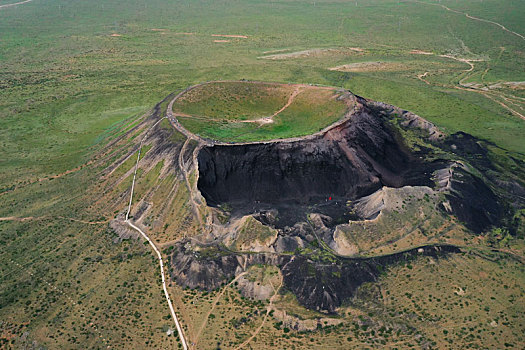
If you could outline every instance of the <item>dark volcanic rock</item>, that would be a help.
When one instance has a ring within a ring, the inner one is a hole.
[[[257,264],[275,265],[279,265],[279,257],[274,254],[255,253],[253,254],[238,254],[225,250],[221,247],[213,245],[201,250],[193,250],[186,245],[179,244],[174,251],[171,259],[174,270],[171,277],[179,284],[186,287],[212,290],[231,279],[247,267]]]
[[[217,246],[209,247],[202,251],[193,251],[180,244],[171,256],[171,260],[174,266],[172,277],[179,284],[186,287],[212,290],[227,282],[252,265],[261,264],[279,266],[283,274],[284,286],[293,293],[301,304],[308,308],[330,313],[335,312],[336,308],[340,306],[344,300],[354,296],[356,291],[364,282],[374,282],[387,267],[400,262],[406,262],[422,256],[440,257],[450,253],[459,253],[460,249],[449,245],[432,245],[416,248],[403,252],[378,257],[366,258],[344,258],[334,257],[329,261],[317,261],[302,255],[254,254],[242,254],[228,253]]]
[[[487,184],[478,177],[467,171],[465,168],[454,168],[451,180],[451,191],[445,195],[450,204],[453,214],[469,228],[479,234],[492,226],[498,226],[501,222],[504,213],[503,207],[498,198],[487,185]]]
[[[429,245],[398,253],[365,259],[340,258],[330,263],[321,263],[313,261],[304,256],[292,256],[282,267],[285,286],[294,293],[300,303],[308,308],[332,313],[344,300],[354,296],[356,291],[363,283],[375,281],[383,270],[394,264],[401,262],[407,262],[421,256],[431,256],[437,258],[450,253],[460,253],[459,248],[449,245]]]
[[[323,206],[330,200],[344,206],[346,201],[370,194],[383,186],[398,187],[409,185],[432,185],[430,178],[431,171],[443,164],[425,163],[407,148],[384,118],[378,116],[371,110],[364,108],[362,112],[355,115],[349,120],[329,130],[325,134],[299,141],[287,142],[277,142],[205,147],[198,154],[199,176],[198,187],[208,204],[212,206],[228,203],[234,210],[244,213],[252,213],[262,208],[277,208],[282,218],[286,218],[286,224],[291,225],[305,220],[301,206]],[[297,218],[288,216],[289,207]],[[335,210],[326,206],[326,210]],[[318,212],[323,213],[322,207]]]
[[[445,137],[434,125],[411,113],[394,107],[357,98],[363,106],[347,120],[321,134],[291,141],[205,146],[198,153],[198,188],[208,204],[229,215],[228,223],[216,232],[219,240],[212,244],[192,245],[188,240],[178,244],[171,257],[172,279],[182,286],[210,290],[218,287],[254,264],[279,266],[283,275],[284,287],[293,293],[301,304],[311,309],[332,313],[346,300],[352,297],[363,283],[375,281],[390,265],[424,256],[440,257],[447,254],[461,252],[458,248],[448,245],[425,246],[390,255],[368,258],[342,258],[331,251],[337,226],[350,220],[360,220],[359,214],[352,210],[352,203],[384,187],[425,186],[429,194],[443,202],[444,215],[453,214],[475,233],[487,232],[494,226],[501,226],[508,214],[506,198],[521,198],[523,191],[520,178],[522,165],[515,160],[517,171],[510,177],[496,175],[501,167],[493,164],[487,149],[474,137],[461,133]],[[268,248],[271,253],[241,253],[229,250],[229,239],[235,238],[235,222],[245,215],[251,215],[263,224],[277,229],[278,237]],[[502,196],[503,191],[512,192],[508,197]]]

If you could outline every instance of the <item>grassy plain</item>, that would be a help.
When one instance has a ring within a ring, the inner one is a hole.
[[[138,118],[169,94],[206,80],[249,80],[320,84],[346,88],[359,95],[399,106],[427,118],[450,133],[461,130],[495,143],[517,159],[525,158],[524,122],[508,108],[523,114],[523,87],[489,88],[488,92],[460,88],[460,83],[477,83],[487,87],[500,83],[525,80],[524,40],[492,24],[473,20],[440,7],[438,3],[389,0],[346,1],[178,0],[84,1],[38,0],[0,10],[0,216],[32,219],[0,221],[0,347],[17,348],[33,343],[50,348],[169,348],[177,342],[165,333],[171,322],[160,287],[157,262],[141,241],[115,243],[105,223],[126,206],[124,200],[100,184],[100,171],[115,159],[109,158],[101,163],[87,163],[111,140],[136,124]],[[471,263],[457,262],[462,273],[450,273],[450,266],[432,265],[435,271],[422,272],[419,285],[395,271],[384,283],[404,286],[402,291],[393,289],[397,302],[392,307],[439,346],[451,346],[450,341],[469,341],[469,346],[488,344],[503,337],[518,339],[523,330],[523,310],[516,308],[523,293],[523,267],[474,258]],[[360,327],[349,335],[348,328],[331,328],[308,335],[275,328],[273,320],[266,323],[251,345],[257,349],[270,344],[280,348],[374,346],[380,328]],[[500,23],[523,35],[525,2],[507,0],[463,1],[442,0],[440,4]],[[209,331],[206,345],[215,346],[235,333],[242,342],[253,328],[240,332],[233,325],[224,328],[220,316],[245,317],[254,308],[231,290],[229,298],[238,303],[217,313],[211,329],[222,330],[215,340]],[[159,242],[167,242],[196,229],[188,217],[189,208],[180,205],[171,214],[174,223],[158,231]],[[480,275],[486,264],[491,276],[477,284],[466,280],[474,309],[470,320],[455,310],[466,310],[466,302],[454,299],[452,288],[467,276]],[[446,307],[432,311],[437,323],[424,323],[418,318],[433,319],[419,314],[432,275],[444,280],[432,295],[446,301]],[[394,62],[396,69],[346,72],[328,70],[339,65],[377,61]],[[314,49],[332,49],[321,54],[273,60],[263,58],[269,50],[290,53]],[[384,340],[391,346],[403,347],[416,343],[411,333],[403,331]],[[214,42],[214,34],[244,35],[248,38],[228,38],[229,42]],[[175,204],[189,201],[182,187],[173,194]],[[472,60],[473,70],[467,63],[439,56],[444,54]],[[448,319],[467,323],[455,329],[442,320]],[[412,50],[429,51],[432,55],[412,54]],[[181,318],[189,325],[192,319],[189,312]],[[174,179],[167,178],[164,186],[171,189]],[[413,269],[430,269],[429,264],[420,264]],[[202,293],[195,292],[195,300],[202,301]],[[350,329],[360,322],[351,318]],[[115,202],[102,201],[108,194]],[[448,299],[437,295],[449,291]],[[511,342],[509,347],[518,347],[521,343]],[[429,72],[423,81],[417,76]],[[262,320],[254,317],[253,326]]]

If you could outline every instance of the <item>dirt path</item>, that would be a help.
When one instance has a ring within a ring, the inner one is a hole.
[[[269,303],[267,307],[266,313],[260,325],[250,337],[237,347],[236,346],[235,350],[241,349],[247,345],[259,334],[263,327],[273,307],[273,302],[277,295],[283,284],[283,277],[281,276],[279,287],[275,288],[272,283],[272,287],[274,290],[274,295],[270,298]]]
[[[34,0],[27,0],[23,1],[15,3],[8,4],[2,5],[0,5],[0,8],[4,8],[14,6],[19,5],[33,1]]]
[[[174,309],[167,289],[166,282],[165,272],[162,257],[160,252],[153,242],[143,231],[128,220],[125,222],[132,228],[139,232],[149,243],[155,252],[158,258],[160,267],[161,277],[164,294],[169,306],[170,312],[175,324],[184,350],[188,349],[187,345],[186,340],[183,333],[182,328],[177,317]]]
[[[250,123],[256,123],[260,125],[271,124],[269,123],[274,123],[274,118],[282,112],[292,104],[295,98],[305,87],[301,85],[295,88],[292,92],[284,106],[280,108],[280,109],[270,116],[251,120],[243,120],[229,119],[211,118],[199,116],[189,115],[184,113],[178,112],[174,113],[174,117],[181,117],[188,118],[211,121],[231,122]]]
[[[483,60],[471,59],[460,58],[450,55],[437,55],[440,57],[451,59],[460,62],[464,63],[469,65],[469,69],[463,70],[464,75],[458,82],[458,86],[451,86],[443,84],[433,83],[424,78],[431,72],[426,72],[422,74],[417,75],[417,78],[427,84],[447,88],[453,88],[465,91],[475,92],[480,94],[494,102],[498,104],[511,113],[516,116],[525,121],[525,115],[512,108],[507,104],[498,99],[502,99],[506,102],[514,105],[515,103],[501,93],[496,92],[492,92],[471,86],[464,83],[465,80],[469,77],[468,73],[472,72],[474,70],[475,66],[473,62],[480,62]]]
[[[223,146],[263,144],[275,143],[276,142],[288,143],[312,139],[324,134],[330,130],[337,127],[348,120],[357,110],[359,106],[356,100],[354,102],[354,108],[349,108],[347,112],[340,120],[326,127],[320,131],[313,134],[297,137],[261,141],[241,142],[225,142],[214,140],[204,138],[189,131],[178,121],[176,117],[178,113],[173,114],[173,104],[183,95],[189,91],[207,84],[216,83],[220,81],[209,81],[189,87],[178,94],[169,102],[167,109],[167,118],[175,129],[187,137],[198,141],[202,144],[208,146],[213,146],[218,145]],[[306,84],[289,84],[297,87],[298,88],[304,87],[308,88],[313,86]],[[334,90],[334,87],[316,86],[316,88]],[[242,81],[245,83],[251,83],[256,84],[262,82],[252,81]],[[240,81],[222,81],[225,82],[242,82]]]
[[[180,339],[184,350],[188,349],[186,340],[183,333],[181,325],[174,310],[172,302],[167,289],[164,265],[161,253],[154,243],[140,228],[136,226],[129,220],[129,216],[131,209],[137,172],[140,159],[141,150],[144,142],[146,139],[150,130],[151,130],[163,120],[168,117],[161,118],[147,130],[145,134],[141,140],[134,171],[131,189],[130,192],[130,198],[128,208],[126,213],[125,222],[132,228],[141,234],[148,242],[156,254],[159,262],[163,290],[166,299]]]
[[[271,119],[272,124],[274,121],[273,119],[291,105],[296,96],[302,91],[302,86],[297,86],[299,87],[296,87],[290,96],[288,100],[285,105],[271,116],[268,118]]]
[[[503,25],[497,22],[480,18],[473,16],[472,16],[467,13],[452,9],[444,5],[435,3],[423,2],[425,1],[412,0],[412,2],[414,2],[428,5],[439,6],[451,12],[464,15],[468,18],[477,21],[479,21],[495,25],[499,27],[503,30],[516,36],[517,36],[523,40],[525,40],[525,36],[514,31],[510,30]]]
[[[0,221],[16,221],[20,222],[32,220],[38,219],[42,219],[39,217],[40,218],[31,217],[33,216],[27,217],[16,217],[10,216],[12,217],[0,217]]]
[[[428,71],[427,71],[422,74],[417,75],[417,78],[422,81],[428,85],[432,85],[431,84],[428,80],[424,79],[429,73]]]
[[[206,326],[207,323],[210,316],[214,310],[217,304],[222,297],[227,288],[237,281],[238,279],[246,274],[246,272],[242,272],[242,273],[236,276],[231,282],[224,286],[220,293],[218,294],[213,303],[198,331],[195,337],[194,341],[194,345],[196,346],[199,338],[203,331]]]
[[[246,35],[240,35],[222,34],[213,34],[210,36],[217,37],[234,38],[240,38],[245,39],[249,37]]]

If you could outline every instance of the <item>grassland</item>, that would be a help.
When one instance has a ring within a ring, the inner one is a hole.
[[[192,132],[202,137],[226,141],[257,141],[302,136],[318,132],[341,118],[350,108],[345,102],[337,99],[340,94],[334,89],[303,85],[295,85],[273,84],[254,82],[214,82],[195,87],[179,97],[173,106],[173,111],[182,125]]]
[[[519,348],[523,342],[523,320],[520,315],[523,311],[523,264],[495,253],[484,255],[469,253],[437,261],[427,257],[393,267],[375,284],[364,285],[358,292],[358,297],[339,309],[340,316],[332,316],[305,309],[288,293],[281,293],[274,303],[276,309],[293,318],[280,319],[277,312],[272,313],[272,317],[264,321],[264,316],[268,303],[244,298],[233,283],[218,291],[204,292],[175,289],[174,293],[181,293],[188,312],[185,318],[193,320],[196,327],[187,333],[196,334],[207,316],[206,332],[201,333],[197,343],[199,347],[235,348],[251,337],[254,329],[261,329],[249,343],[249,348],[257,349],[274,348],[319,349],[330,347],[338,349],[359,348],[417,348],[423,346],[434,348]],[[302,322],[306,320],[323,320],[314,332],[293,330],[291,322]],[[213,311],[209,315],[209,310],[214,305]],[[255,279],[262,282],[265,278]]]
[[[112,243],[115,236],[102,221],[109,221],[125,207],[125,198],[100,178],[101,170],[132,149],[134,137],[128,139],[127,149],[92,163],[107,143],[137,124],[148,110],[170,93],[204,81],[242,79],[290,83],[310,83],[347,88],[357,94],[405,108],[425,117],[449,132],[464,131],[502,146],[501,157],[525,158],[524,122],[498,102],[523,114],[524,89],[517,87],[490,88],[489,94],[459,88],[460,82],[486,85],[525,80],[524,40],[494,25],[470,19],[431,3],[390,0],[356,1],[233,1],[183,0],[172,2],[153,0],[66,2],[60,0],[34,1],[0,10],[0,217],[33,217],[25,221],[11,220],[0,221],[0,319],[1,347],[20,348],[33,343],[50,348],[172,348],[177,341],[165,333],[171,323],[159,285],[157,262],[140,240]],[[468,255],[467,260],[433,265],[422,263],[412,267],[421,272],[414,283],[407,270],[395,270],[383,281],[397,300],[387,308],[440,345],[452,347],[449,341],[483,345],[510,338],[510,347],[523,345],[522,304],[523,268],[498,257],[491,260]],[[306,348],[362,346],[382,346],[373,342],[382,326],[363,328],[361,318],[349,318],[346,326],[305,334],[291,332],[268,321],[251,344],[255,347]],[[184,186],[173,191],[175,175],[154,183],[172,199],[174,208],[162,212],[170,223],[150,222],[156,238],[163,245],[195,230]],[[507,0],[461,1],[442,0],[440,4],[503,24],[516,32],[525,33],[523,18],[525,3]],[[235,306],[222,307],[203,336],[205,347],[244,340],[253,328],[224,327],[222,316],[239,319],[254,311],[253,301],[243,300],[231,285],[226,295]],[[395,62],[393,70],[330,71],[334,67],[356,62]],[[331,50],[322,54],[275,60],[261,59],[271,51],[290,53],[318,48]],[[462,287],[464,276],[484,276],[483,271],[490,277],[478,281],[468,280],[469,307],[452,293],[453,283]],[[403,347],[414,344],[413,334],[403,330],[384,339],[388,345]],[[428,286],[437,290],[431,295],[448,304],[431,312],[439,321],[417,313],[428,307]],[[202,292],[183,292],[195,299],[176,303],[209,311]],[[242,34],[248,38],[229,38],[227,43],[215,43],[212,34]],[[181,310],[184,326],[199,325],[192,312]],[[475,60],[473,70],[465,63],[441,55]],[[361,308],[363,319],[371,319],[373,310]],[[464,325],[454,328],[443,320],[448,318]],[[412,50],[428,51],[434,55],[415,55]],[[259,325],[262,319],[255,315],[251,325]],[[417,78],[426,72],[428,83]],[[173,285],[171,295],[182,292]],[[116,175],[130,170],[121,168]]]
[[[293,90],[290,86],[275,84],[261,83],[226,82],[220,83],[215,82],[203,85],[190,90],[179,98],[174,105],[173,111],[191,115],[197,117],[225,120],[253,120],[271,115],[285,104]]]

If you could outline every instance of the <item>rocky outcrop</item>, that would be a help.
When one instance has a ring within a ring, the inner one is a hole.
[[[381,213],[385,209],[390,211],[398,209],[403,205],[406,198],[410,197],[419,199],[426,195],[433,193],[433,191],[430,187],[424,186],[406,186],[401,188],[394,188],[384,187],[370,195],[361,198],[354,203],[353,207],[357,215],[361,218],[367,220],[372,220],[377,218]]]
[[[425,213],[432,212],[432,216],[453,215],[474,233],[486,232],[502,223],[505,216],[505,204],[496,183],[504,184],[518,195],[523,189],[518,180],[493,177],[479,169],[495,170],[484,148],[470,136],[460,135],[445,136],[431,123],[414,114],[386,104],[372,102],[358,97],[359,107],[352,116],[317,134],[298,140],[236,144],[209,144],[201,148],[197,156],[198,176],[197,187],[208,205],[227,217],[226,224],[216,223],[213,239],[202,244],[187,240],[178,244],[171,257],[172,279],[183,286],[211,290],[220,286],[255,264],[278,266],[283,277],[283,287],[294,294],[304,307],[332,314],[346,300],[355,296],[358,288],[365,283],[374,281],[391,265],[425,256],[438,257],[460,252],[458,248],[448,245],[428,245],[393,254],[366,258],[350,257],[360,250],[342,230],[349,222],[383,220],[388,213],[399,213],[406,207],[417,208],[417,220],[425,221]],[[269,288],[256,285],[243,278],[239,281],[247,297],[268,298]],[[395,222],[402,226],[408,218],[398,215]],[[257,225],[242,225],[253,220],[257,220]],[[427,203],[424,212],[418,202]],[[428,229],[417,225],[412,230]]]
[[[258,281],[252,281],[248,279],[244,276],[241,276],[238,280],[238,286],[239,290],[244,297],[257,300],[268,300],[275,292],[274,287],[270,283],[266,284],[261,283]]]
[[[327,313],[334,313],[344,300],[354,296],[357,290],[363,283],[376,281],[379,275],[389,266],[402,262],[406,262],[421,256],[430,256],[437,258],[452,253],[459,253],[460,249],[449,245],[431,245],[412,249],[404,252],[369,258],[350,258],[332,257],[328,260],[316,259],[303,255],[255,254],[238,254],[224,251],[218,246],[212,246],[200,251],[192,250],[190,243],[183,246],[181,242],[170,258],[174,268],[172,277],[179,284],[185,287],[213,290],[226,283],[237,275],[254,265],[271,265],[280,267],[283,278],[284,287],[295,295],[300,303],[308,308]]]
[[[295,294],[299,302],[308,308],[331,313],[335,312],[336,308],[340,306],[344,300],[354,296],[357,290],[363,283],[375,281],[383,270],[384,272],[388,266],[401,262],[407,262],[419,256],[430,256],[436,258],[452,253],[459,253],[460,249],[449,245],[429,245],[398,253],[378,257],[357,259],[347,258],[339,258],[329,262],[316,262],[304,256],[294,256],[288,259],[282,267],[282,271],[285,285]]]
[[[320,213],[333,212],[345,212],[344,206],[347,201],[371,194],[384,186],[397,188],[408,185],[432,185],[431,173],[440,166],[440,162],[423,162],[420,157],[405,146],[396,133],[395,129],[375,112],[365,106],[351,118],[320,135],[300,141],[288,142],[275,142],[234,145],[220,145],[203,147],[198,156],[198,167],[199,171],[198,188],[210,206],[216,206],[226,203],[240,215],[254,213],[262,209],[278,209],[281,219],[286,218],[288,226],[306,219],[306,209],[316,205]]]
[[[401,124],[406,127],[417,128],[427,131],[429,140],[436,141],[444,138],[445,136],[434,124],[417,115],[413,113],[391,105],[382,102],[378,102],[370,100],[366,100],[368,105],[379,109],[379,113],[380,113],[386,116],[395,115],[401,117],[403,120]]]
[[[266,265],[274,265],[276,266],[280,264],[280,257],[275,254],[264,253],[242,254],[237,254],[217,245],[213,245],[203,248],[195,245],[196,250],[189,242],[181,242],[176,247],[171,257],[171,261],[174,268],[172,277],[179,284],[186,287],[208,290],[213,290],[230,280],[249,267],[257,264]]]

